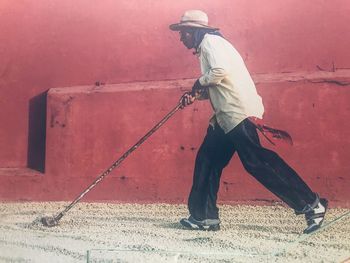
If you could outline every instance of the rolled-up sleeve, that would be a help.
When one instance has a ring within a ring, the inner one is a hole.
[[[226,75],[226,73],[225,69],[221,68],[211,68],[211,69],[199,78],[199,81],[202,86],[206,86],[215,85],[219,84]]]

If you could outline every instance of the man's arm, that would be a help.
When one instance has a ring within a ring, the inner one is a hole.
[[[224,46],[221,38],[213,37],[215,38],[209,38],[201,47],[201,53],[200,57],[201,63],[205,65],[206,71],[199,79],[199,81],[202,86],[214,86],[219,84],[227,75],[227,69],[230,64],[230,60],[226,51],[225,46]]]
[[[210,86],[219,84],[225,77],[227,74],[226,75],[226,70],[223,68],[216,67],[214,68],[210,68],[210,70],[201,76],[198,80],[201,86]]]
[[[193,103],[195,99],[202,100],[209,98],[209,90],[210,86],[215,86],[219,84],[227,75],[227,71],[225,69],[228,60],[225,53],[221,48],[214,43],[212,43],[207,45],[203,45],[201,51],[201,59],[208,65],[206,65],[209,70],[202,75],[194,84],[192,88],[192,92],[188,93],[185,97],[183,101],[183,107]]]

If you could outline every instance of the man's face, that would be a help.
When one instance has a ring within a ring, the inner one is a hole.
[[[180,35],[180,41],[189,49],[193,48],[194,46],[194,35],[192,30],[187,29],[183,29],[179,31]]]

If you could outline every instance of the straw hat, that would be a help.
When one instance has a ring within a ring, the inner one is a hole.
[[[187,10],[181,18],[180,22],[175,24],[170,24],[169,28],[174,31],[179,31],[184,28],[190,27],[195,28],[205,28],[210,29],[217,30],[220,28],[215,28],[208,25],[208,18],[207,14],[200,10]]]

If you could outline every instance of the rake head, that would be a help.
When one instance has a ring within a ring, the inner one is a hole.
[[[53,227],[58,225],[58,220],[54,217],[44,217],[40,219],[42,220],[41,221],[44,226],[49,227]]]

